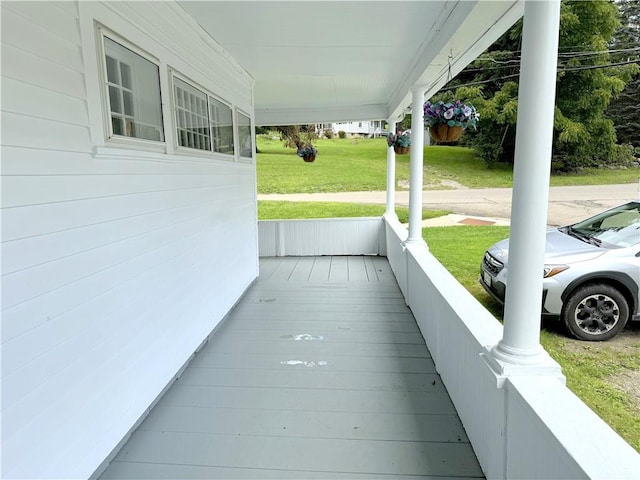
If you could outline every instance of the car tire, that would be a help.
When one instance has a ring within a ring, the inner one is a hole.
[[[623,330],[628,320],[629,314],[629,308],[627,300],[618,290],[608,284],[591,284],[580,287],[569,296],[564,304],[561,318],[571,335],[581,340],[592,341],[604,341],[613,337]]]

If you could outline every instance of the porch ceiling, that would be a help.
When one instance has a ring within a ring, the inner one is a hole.
[[[421,1],[179,1],[180,5],[229,53],[242,65],[255,80],[255,111],[257,125],[384,119],[399,116],[410,104],[410,88],[415,85],[425,85],[428,98],[445,84],[449,71],[448,59],[451,54],[451,75],[455,75],[507,30],[523,14],[523,2],[519,0],[432,0]]]

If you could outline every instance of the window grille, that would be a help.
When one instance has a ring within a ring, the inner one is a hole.
[[[159,66],[128,48],[105,36],[104,41],[107,98],[110,116],[110,136],[120,136],[137,138],[156,141],[164,141],[159,78]]]
[[[174,77],[174,88],[178,145],[185,147],[203,150],[211,150],[208,109],[207,104],[207,95],[203,92],[195,88],[183,81]]]

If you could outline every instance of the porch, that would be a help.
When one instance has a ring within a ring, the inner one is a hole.
[[[485,478],[413,316],[403,298],[387,259],[379,256],[310,256],[302,257],[261,257],[260,276],[227,318],[120,451],[101,478],[408,478]]]
[[[504,366],[492,359],[491,347],[501,339],[503,327],[429,252],[426,244],[407,242],[408,232],[392,214],[381,218],[260,221],[260,277],[166,393],[115,456],[101,478],[443,478],[636,478],[639,455],[564,385],[562,373],[552,367]],[[595,444],[600,455],[592,455]]]

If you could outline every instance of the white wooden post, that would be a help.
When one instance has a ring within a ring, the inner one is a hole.
[[[544,261],[554,111],[560,8],[560,0],[525,2],[518,108],[511,219],[509,259],[509,276],[505,302],[503,339],[492,349],[493,357],[504,362],[519,365],[526,365],[547,363],[548,357],[540,345],[540,317],[542,297],[542,276]]]
[[[423,194],[423,156],[424,126],[423,119],[424,115],[423,106],[426,89],[421,86],[417,86],[412,89],[412,111],[411,134],[410,165],[409,219],[409,228],[408,237],[406,243],[422,243],[422,216]]]
[[[397,216],[395,210],[395,186],[396,180],[395,176],[396,164],[395,152],[393,148],[387,148],[387,162],[386,207],[385,215],[390,216]],[[395,119],[389,119],[387,122],[389,126],[389,135],[392,135],[396,133],[396,125],[397,123]]]

